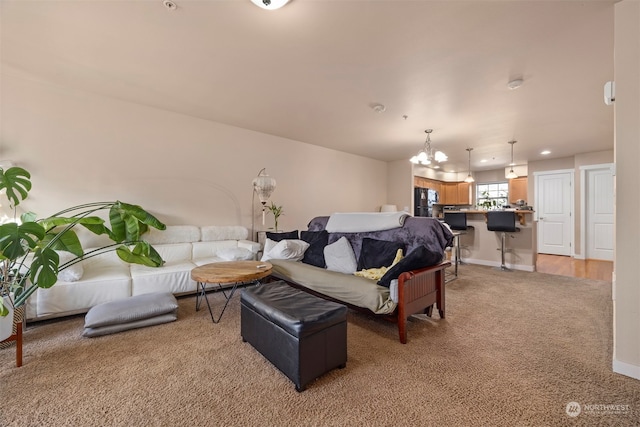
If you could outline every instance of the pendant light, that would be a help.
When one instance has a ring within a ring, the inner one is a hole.
[[[471,174],[471,150],[472,152],[473,148],[467,148],[466,151],[468,151],[468,175],[464,180],[464,182],[468,183],[472,183],[475,181],[472,175]]]
[[[514,172],[513,168],[514,164],[513,157],[513,145],[518,141],[513,140],[508,142],[511,146],[511,162],[510,164],[511,168],[509,172],[506,176],[507,179],[513,179],[518,177],[518,175]]]

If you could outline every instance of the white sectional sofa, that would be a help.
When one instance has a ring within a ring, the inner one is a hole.
[[[240,226],[205,226],[179,225],[169,226],[163,232],[153,229],[143,236],[160,254],[166,263],[161,267],[154,268],[122,262],[114,251],[84,260],[71,268],[75,270],[72,274],[60,275],[69,281],[60,280],[50,289],[38,289],[28,300],[26,306],[26,317],[28,321],[41,320],[86,312],[95,305],[145,293],[169,291],[176,295],[195,293],[198,285],[191,279],[190,272],[194,267],[209,263],[238,259],[253,259],[261,247],[258,243],[246,240],[248,236],[248,229]],[[79,235],[86,253],[93,247],[102,247],[110,242],[88,233]]]

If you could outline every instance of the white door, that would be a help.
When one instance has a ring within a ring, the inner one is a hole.
[[[573,171],[535,172],[535,194],[536,200],[534,208],[538,219],[538,253],[561,255],[572,255],[572,229],[573,225],[572,216],[573,197],[572,192]]]
[[[614,230],[614,198],[613,194],[614,190],[614,183],[613,174],[611,168],[607,167],[600,169],[587,169],[585,180],[586,187],[585,191],[586,195],[586,258],[591,259],[608,260],[613,261]]]

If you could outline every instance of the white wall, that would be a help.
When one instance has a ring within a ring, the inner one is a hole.
[[[294,141],[62,87],[31,79],[17,71],[4,68],[1,77],[1,105],[0,160],[8,159],[32,172],[33,189],[30,197],[21,207],[44,217],[62,208],[85,202],[117,199],[141,205],[168,224],[224,225],[239,224],[251,227],[252,180],[264,166],[278,182],[272,199],[276,204],[284,206],[284,214],[279,221],[279,229],[305,229],[310,218],[338,211],[374,211],[387,201],[387,163]],[[268,216],[267,227],[273,226],[273,218]]]
[[[388,203],[396,205],[398,210],[402,210],[407,206],[408,212],[413,213],[413,196],[414,180],[411,163],[407,160],[400,160],[387,163],[387,174],[388,178],[387,187],[387,193]]]
[[[625,0],[615,4],[615,38],[614,61],[616,90],[615,111],[616,210],[615,221],[616,230],[614,272],[614,336],[613,371],[640,379],[640,241],[640,188],[638,184],[640,176],[640,96],[640,3],[636,0]]]

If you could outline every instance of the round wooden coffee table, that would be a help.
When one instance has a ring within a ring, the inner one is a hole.
[[[213,322],[218,324],[229,302],[233,296],[238,286],[242,284],[253,283],[259,283],[259,280],[271,274],[272,264],[267,262],[253,261],[230,261],[206,264],[195,268],[191,271],[191,278],[197,282],[196,309],[198,312],[203,296],[206,302]],[[215,319],[206,293],[206,284],[217,285],[222,292],[226,300],[221,312],[217,319]],[[225,285],[232,284],[230,291],[221,285]]]

